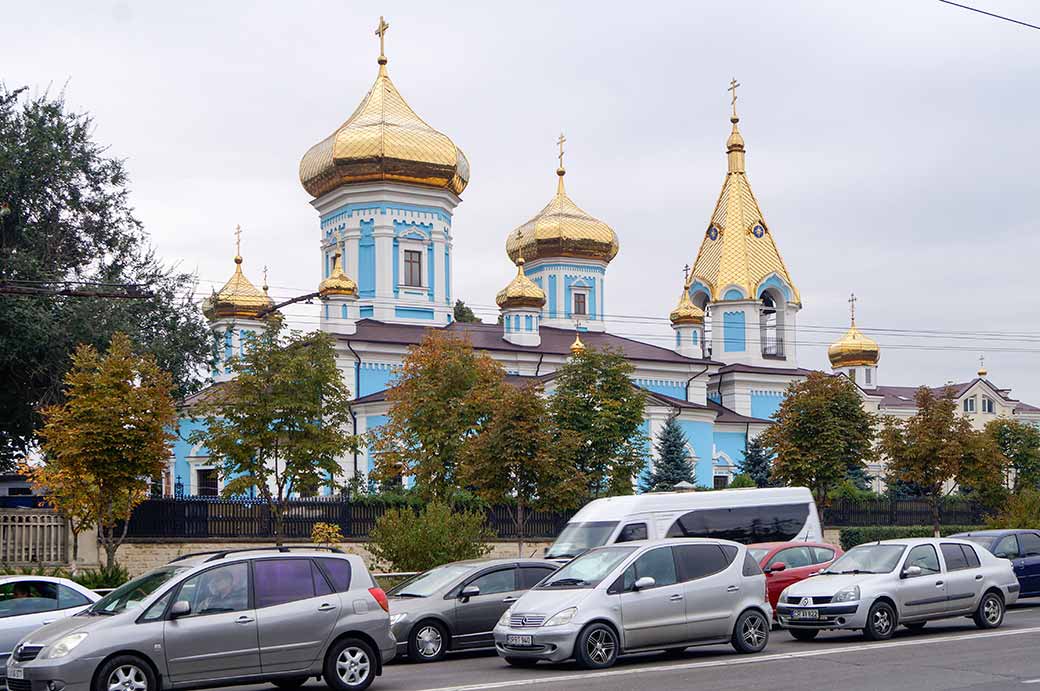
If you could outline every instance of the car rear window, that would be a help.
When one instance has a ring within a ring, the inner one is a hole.
[[[724,570],[730,564],[719,545],[707,544],[697,544],[695,545],[677,545],[673,546],[678,567],[680,581],[688,581],[704,577]]]
[[[969,568],[976,568],[980,566],[980,561],[974,547],[966,545],[961,545],[962,551],[964,552]]]
[[[259,559],[254,564],[254,595],[256,608],[260,608],[282,604],[315,597],[315,591],[311,561],[307,559]]]
[[[329,558],[318,558],[317,561],[329,579],[335,591],[340,592],[345,592],[350,589],[351,577],[351,566],[349,561],[345,559]]]
[[[744,562],[742,568],[742,572],[743,576],[748,577],[758,575],[762,575],[763,573],[758,562],[749,551],[745,556]]]
[[[968,568],[967,560],[959,544],[947,543],[942,543],[940,547],[948,571],[962,570]]]
[[[1022,551],[1026,557],[1040,555],[1040,537],[1033,533],[1020,533],[1018,536]]]

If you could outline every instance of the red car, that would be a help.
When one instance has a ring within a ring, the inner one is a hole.
[[[766,576],[768,596],[774,612],[781,592],[790,585],[808,577],[831,564],[835,558],[842,555],[843,551],[834,545],[812,542],[773,542],[748,545],[748,551],[759,563]]]

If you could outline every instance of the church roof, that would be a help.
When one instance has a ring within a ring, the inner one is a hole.
[[[966,382],[950,383],[942,386],[928,387],[935,396],[943,396],[948,388],[952,391],[953,398],[957,399],[962,396],[977,383],[982,382],[995,393],[1004,403],[1013,404],[1015,412],[1040,412],[1039,408],[1012,398],[1008,394],[1009,389],[1000,389],[987,379],[978,377]],[[880,385],[872,390],[864,390],[865,395],[883,398],[878,404],[883,408],[916,408],[915,396],[920,386],[900,386]]]
[[[800,295],[782,259],[771,230],[766,223],[746,175],[744,159],[744,141],[737,127],[738,119],[734,108],[731,134],[727,144],[728,170],[712,216],[687,283],[687,289],[698,279],[710,289],[712,302],[722,300],[727,290],[732,287],[739,288],[749,299],[757,299],[756,291],[762,282],[775,275],[788,285],[793,293],[787,300],[800,304]]]
[[[266,292],[259,289],[245,276],[242,270],[243,257],[237,253],[234,258],[235,268],[233,275],[220,290],[213,293],[203,301],[202,310],[205,316],[211,320],[228,317],[255,319],[262,312],[274,305]]]
[[[501,309],[520,308],[542,308],[546,301],[546,296],[543,290],[530,279],[526,275],[523,268],[525,263],[523,256],[519,256],[516,260],[517,274],[504,289],[499,292],[496,297],[496,303]]]

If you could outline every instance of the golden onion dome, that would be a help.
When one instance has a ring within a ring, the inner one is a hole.
[[[566,194],[563,179],[565,168],[557,168],[558,184],[556,196],[533,218],[512,232],[507,238],[506,249],[509,258],[515,262],[521,254],[531,260],[549,257],[571,257],[609,262],[616,256],[619,246],[617,235],[609,225],[593,217],[576,205]]]
[[[572,355],[576,356],[580,354],[585,352],[586,348],[585,344],[580,340],[580,335],[577,331],[575,335],[575,340],[571,343],[570,350]]]
[[[357,283],[342,270],[341,256],[340,252],[336,252],[334,259],[334,265],[330,275],[321,282],[318,289],[319,297],[324,298],[331,296],[349,296],[356,297],[358,293]]]
[[[523,268],[525,261],[521,255],[516,261],[517,273],[511,282],[496,295],[496,302],[501,309],[516,308],[542,308],[546,302],[546,296],[543,290],[530,279],[526,275]]]
[[[257,288],[245,277],[241,267],[243,260],[241,256],[236,254],[234,274],[222,288],[203,301],[202,309],[205,316],[211,320],[232,317],[254,319],[259,318],[261,312],[265,312],[273,306],[273,302],[265,292]]]
[[[470,174],[468,159],[449,137],[433,129],[416,114],[403,98],[388,76],[385,57],[381,53],[377,78],[371,89],[351,116],[328,137],[307,151],[300,163],[300,179],[307,192],[316,198],[345,184],[379,181],[394,181],[447,189],[459,196],[467,185]]]
[[[700,325],[704,323],[704,314],[703,310],[693,303],[689,296],[689,292],[684,288],[680,299],[676,307],[669,315],[670,320],[673,325],[688,325],[686,324]]]
[[[833,368],[864,366],[874,366],[878,364],[880,357],[880,348],[877,342],[861,333],[858,329],[853,318],[850,328],[842,337],[828,348],[828,356]]]

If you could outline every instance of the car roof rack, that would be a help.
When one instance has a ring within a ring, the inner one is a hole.
[[[282,553],[288,553],[294,550],[324,550],[332,553],[345,554],[345,552],[337,547],[312,545],[284,545],[279,546],[230,549],[195,552],[178,556],[168,563],[172,563],[196,557],[208,556],[203,563],[207,563],[225,558],[229,555],[241,553],[263,551],[276,551]]]

